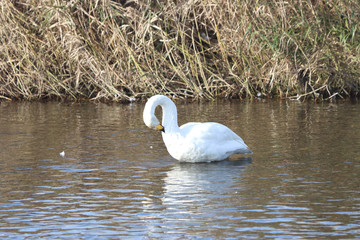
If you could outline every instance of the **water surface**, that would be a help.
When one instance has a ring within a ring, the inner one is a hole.
[[[227,125],[242,137],[254,153],[251,157],[239,155],[222,162],[197,164],[179,163],[168,155],[159,133],[146,128],[142,121],[143,104],[136,103],[127,105],[36,103],[0,103],[0,237],[12,239],[157,239],[182,239],[186,238],[221,239],[360,239],[360,105],[348,103],[328,104],[318,104],[294,102],[249,102],[178,103],[180,124],[190,121],[215,121]],[[65,158],[58,154],[65,150]]]

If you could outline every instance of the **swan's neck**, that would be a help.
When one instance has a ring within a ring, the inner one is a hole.
[[[165,97],[163,102],[162,100],[159,104],[160,107],[161,105],[162,111],[162,124],[165,129],[165,133],[173,133],[179,131],[179,128],[177,118],[177,110],[176,106],[170,99],[166,98],[165,100]]]

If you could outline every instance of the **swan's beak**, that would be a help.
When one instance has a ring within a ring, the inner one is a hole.
[[[156,125],[156,130],[159,131],[165,132],[165,131],[164,127],[160,124]]]

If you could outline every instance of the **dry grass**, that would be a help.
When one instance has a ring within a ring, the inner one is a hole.
[[[327,99],[331,97],[359,96],[360,86],[360,5],[358,1],[348,0],[301,0],[285,1],[247,0],[241,1],[219,0],[136,1],[118,0],[41,0],[13,0],[0,2],[0,60],[0,99],[68,99],[76,101],[87,99],[103,101],[127,101],[158,93],[181,97],[213,99],[218,97],[231,98],[251,98],[259,94],[269,97]]]

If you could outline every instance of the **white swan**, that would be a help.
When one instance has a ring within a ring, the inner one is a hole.
[[[177,160],[185,162],[207,162],[224,160],[233,154],[248,154],[252,152],[240,137],[227,127],[221,124],[212,122],[200,123],[190,122],[179,127],[177,120],[177,109],[172,100],[165,96],[159,95],[155,95],[148,100],[144,108],[143,117],[144,122],[148,127],[162,132],[163,140],[170,155]],[[157,106],[161,106],[162,110],[162,125],[155,115],[155,110]]]

